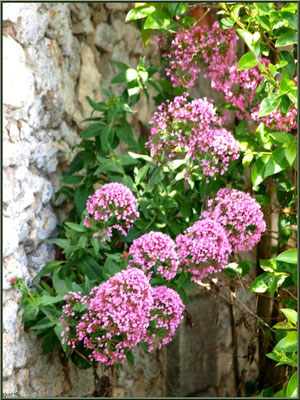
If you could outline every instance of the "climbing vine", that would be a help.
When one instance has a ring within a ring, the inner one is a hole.
[[[212,277],[217,276],[220,282],[219,295],[236,307],[241,306],[249,317],[254,317],[261,335],[268,335],[267,357],[282,366],[280,383],[269,380],[271,388],[259,382],[249,395],[297,397],[297,322],[296,301],[297,266],[297,192],[296,188],[297,152],[297,77],[296,72],[297,4],[253,3],[204,3],[200,5],[184,3],[138,3],[127,15],[126,22],[136,24],[146,47],[152,31],[156,34],[162,62],[160,66],[149,66],[143,58],[135,69],[121,62],[112,61],[121,71],[110,83],[125,84],[126,88],[119,97],[105,89],[106,101],[97,103],[87,96],[92,112],[88,126],[80,133],[81,141],[71,164],[61,180],[64,186],[56,193],[56,197],[64,195],[74,202],[74,208],[61,226],[59,237],[46,240],[61,249],[56,259],[47,263],[34,279],[33,287],[29,287],[19,278],[12,278],[11,284],[22,292],[20,306],[23,310],[22,320],[42,341],[43,352],[59,350],[66,361],[71,360],[80,368],[88,368],[102,362],[108,368],[119,368],[125,360],[134,363],[133,350],[137,345],[149,352],[170,342],[184,316],[184,303],[189,301],[189,291],[207,280],[212,288],[218,284]],[[136,140],[126,116],[138,112],[137,102],[142,94],[150,98],[150,87],[156,91],[154,98],[157,107],[150,122],[149,138]],[[251,311],[239,301],[237,289],[241,284],[259,296],[266,293],[272,316],[261,316],[259,310]],[[223,93],[224,101],[216,105],[210,100],[191,97],[188,91],[197,81],[201,72],[212,88]],[[253,249],[258,244],[258,264],[242,260],[239,253]],[[235,51],[237,41],[245,44],[246,52],[240,59]],[[235,117],[234,133],[223,126],[228,119]],[[237,395],[242,379],[237,368],[236,375]],[[156,80],[152,77],[159,70],[167,79]],[[275,232],[271,222],[275,213],[279,219]],[[127,146],[127,153],[119,156],[120,143]],[[217,11],[217,20],[212,22],[211,10]]]

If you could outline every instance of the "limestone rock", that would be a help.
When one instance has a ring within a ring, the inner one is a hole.
[[[117,33],[116,32],[114,28],[110,25],[106,23],[101,23],[96,27],[95,34],[95,45],[101,49],[108,52],[112,52],[114,47],[114,45],[118,39]]]
[[[81,48],[81,59],[82,63],[81,72],[79,80],[78,93],[78,98],[83,110],[84,118],[90,116],[92,110],[89,104],[86,99],[87,94],[95,101],[100,101],[100,86],[101,76],[96,66],[95,62],[95,58],[93,53],[89,46],[83,44]]]
[[[3,73],[5,77],[3,81],[3,103],[16,108],[24,107],[28,107],[32,104],[34,96],[34,86],[33,75],[26,65],[26,59],[24,50],[20,45],[10,37],[3,36]]]

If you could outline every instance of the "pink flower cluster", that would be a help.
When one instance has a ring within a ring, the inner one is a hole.
[[[129,250],[129,254],[132,258],[129,263],[129,267],[134,267],[141,268],[150,280],[152,276],[154,267],[156,268],[156,273],[162,276],[167,280],[172,279],[176,274],[178,266],[178,257],[175,248],[175,242],[166,234],[159,232],[153,232],[153,231],[143,235],[139,238],[134,240]]]
[[[235,189],[223,188],[218,191],[217,196],[215,200],[209,200],[208,205],[208,210],[203,212],[201,215],[202,218],[210,218],[222,225],[226,230],[229,242],[231,245],[234,252],[239,251],[246,251],[251,250],[253,246],[259,242],[261,235],[265,230],[266,226],[260,206],[249,194]]]
[[[175,35],[171,42],[169,50],[166,50],[168,44],[164,44],[164,36],[158,38],[159,46],[157,48],[163,52],[162,57],[168,60],[169,65],[166,69],[166,75],[169,76],[174,87],[179,86],[189,87],[193,86],[201,70],[204,69],[204,77],[211,78],[211,87],[224,93],[225,101],[232,104],[236,109],[235,113],[238,119],[248,118],[258,122],[265,122],[266,126],[272,129],[279,129],[283,131],[289,131],[297,129],[297,110],[293,104],[285,115],[278,108],[270,114],[262,118],[258,118],[258,112],[260,104],[254,104],[254,96],[259,84],[264,80],[258,65],[250,69],[242,71],[237,70],[238,62],[236,54],[234,52],[234,46],[238,38],[233,29],[221,30],[218,22],[215,22],[211,28],[207,26],[196,26],[190,30],[179,30]],[[259,59],[268,67],[270,61],[266,59]]]
[[[211,28],[207,26],[197,26],[188,31],[180,30],[177,32],[170,45],[170,51],[163,54],[163,57],[169,60],[169,66],[166,70],[166,75],[170,76],[173,86],[182,86],[189,87],[193,86],[201,69],[198,65],[198,61],[203,61],[211,72],[215,72],[223,69],[225,65],[229,64],[233,56],[233,48],[237,40],[237,37],[233,29],[221,30],[219,28],[218,22],[215,22]],[[162,49],[161,44],[158,48]]]
[[[173,102],[167,101],[159,106],[150,122],[153,126],[151,130],[149,139],[145,146],[150,149],[152,160],[159,165],[166,162],[171,159],[175,158],[178,153],[181,156],[186,155],[190,156],[192,160],[197,160],[197,164],[202,167],[203,174],[208,177],[212,177],[215,173],[223,174],[227,171],[229,163],[235,160],[239,157],[239,145],[230,132],[224,129],[220,129],[221,118],[217,116],[212,103],[205,99],[195,99],[190,102],[187,100],[188,94],[185,93],[181,96],[175,97]]]
[[[64,298],[68,302],[63,308],[63,315],[60,323],[66,328],[62,333],[64,343],[74,348],[80,343],[90,352],[89,357],[91,361],[102,363],[108,366],[117,363],[123,363],[126,358],[126,353],[134,348],[138,343],[148,341],[151,345],[150,351],[153,347],[152,343],[157,332],[148,326],[158,313],[165,321],[163,325],[166,329],[160,342],[162,345],[168,342],[181,321],[184,308],[183,304],[176,292],[162,285],[159,290],[151,287],[149,280],[141,270],[136,268],[131,268],[117,273],[107,281],[94,288],[88,296],[81,297],[81,294],[72,292]],[[166,294],[162,295],[165,290]]]
[[[102,236],[101,241],[105,241],[105,236],[109,237],[112,236],[112,229],[118,230],[125,236],[127,235],[127,231],[132,227],[134,221],[139,217],[139,213],[136,209],[136,205],[137,201],[129,188],[123,184],[117,183],[110,183],[104,185],[91,196],[89,196],[87,203],[87,209],[90,215],[90,216],[85,217],[83,224],[88,227],[96,225],[99,230],[100,231],[93,236]]]
[[[187,228],[185,232],[177,237],[176,240],[177,250],[180,261],[179,270],[191,272],[192,276],[191,281],[200,281],[210,274],[221,271],[228,264],[228,258],[232,250],[231,246],[229,243],[225,229],[215,220],[207,218],[207,219],[197,221],[193,226]]]
[[[176,291],[170,288],[163,286],[157,286],[153,288],[154,305],[151,312],[150,323],[147,333],[144,339],[145,342],[149,344],[149,351],[152,351],[154,342],[157,345],[158,349],[170,342],[177,328],[180,324],[183,318],[183,312],[185,307],[180,297]],[[159,330],[159,334],[155,333]]]

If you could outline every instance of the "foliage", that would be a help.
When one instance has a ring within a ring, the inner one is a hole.
[[[186,87],[175,87],[167,80],[154,80],[153,75],[159,68],[146,65],[145,59],[141,59],[136,70],[121,62],[111,61],[121,72],[111,80],[111,84],[125,84],[126,88],[119,97],[104,89],[107,100],[98,102],[86,97],[93,110],[87,126],[81,133],[81,143],[76,146],[76,155],[60,182],[65,185],[56,193],[56,197],[64,195],[74,202],[74,208],[62,226],[59,237],[46,240],[61,249],[56,261],[49,261],[34,279],[34,289],[30,288],[19,278],[12,280],[12,285],[22,292],[20,307],[24,309],[22,317],[23,323],[36,333],[38,338],[43,338],[43,352],[63,349],[67,360],[71,359],[78,367],[87,368],[96,362],[89,360],[89,353],[84,347],[73,349],[62,341],[61,317],[66,295],[73,292],[89,295],[92,289],[106,282],[127,267],[134,252],[130,246],[134,240],[153,231],[168,235],[167,243],[171,243],[184,232],[186,243],[192,226],[199,224],[199,218],[209,201],[224,187],[250,192],[266,213],[279,212],[276,245],[272,252],[272,258],[258,260],[261,271],[251,284],[249,290],[256,293],[269,293],[280,307],[286,321],[278,321],[273,328],[276,332],[273,336],[274,350],[266,356],[286,368],[289,379],[282,390],[274,394],[273,389],[264,389],[260,396],[297,397],[297,354],[296,349],[297,323],[296,302],[293,296],[286,297],[286,293],[292,292],[297,282],[296,217],[296,193],[297,145],[294,122],[286,117],[297,110],[297,87],[295,58],[297,37],[297,4],[286,3],[280,8],[276,3],[249,3],[237,4],[219,3],[221,19],[210,31],[207,27],[195,30],[200,34],[230,29],[244,41],[249,50],[239,60],[231,59],[236,78],[257,76],[251,102],[248,89],[241,86],[240,94],[248,101],[243,111],[235,101],[217,104],[218,119],[228,110],[237,114],[238,118],[235,128],[235,138],[238,142],[241,157],[230,163],[225,174],[216,174],[208,181],[202,172],[196,168],[186,175],[185,167],[186,161],[179,156],[162,165],[155,164],[142,138],[136,139],[127,118],[127,114],[136,114],[134,109],[142,94],[150,99],[150,87],[156,91],[154,98],[156,106],[167,101],[171,104],[186,91]],[[88,214],[86,207],[87,200],[100,186],[110,182],[121,183],[130,189],[137,200],[140,215],[126,236],[118,232],[102,241],[97,237],[97,227],[82,224]],[[192,6],[187,3],[170,3],[139,3],[127,14],[126,21],[135,23],[140,31],[144,44],[148,43],[152,31],[172,38],[179,32],[191,32],[200,23],[188,15]],[[192,273],[194,266],[188,253],[185,268],[178,268],[176,275],[169,279],[160,273],[154,261],[150,285],[176,290],[183,302],[189,301],[188,292],[194,286]],[[231,284],[248,275],[253,263],[249,261],[240,261],[236,255],[231,255],[223,272],[224,279],[229,278]],[[127,148],[127,154],[119,155],[119,144]],[[132,353],[128,351],[127,360],[134,363]],[[280,122],[274,127],[269,121],[276,119]],[[236,235],[232,226],[222,226]],[[193,232],[197,242],[202,234]],[[245,111],[249,117],[238,117]],[[249,225],[247,235],[254,228]],[[77,309],[80,316],[85,310]],[[163,337],[164,332],[154,331]],[[268,62],[263,61],[262,57],[268,57]],[[217,249],[213,257],[219,256]],[[258,117],[254,119],[253,109]],[[146,349],[147,343],[140,343]],[[290,49],[280,47],[290,45]]]

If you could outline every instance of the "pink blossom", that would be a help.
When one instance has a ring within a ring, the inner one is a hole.
[[[225,229],[215,220],[207,218],[207,219],[197,221],[194,225],[188,228],[184,233],[177,236],[176,241],[177,251],[179,256],[180,262],[179,270],[191,272],[192,276],[191,281],[200,281],[210,274],[221,271],[228,264],[228,258],[232,250],[231,246],[228,241]]]
[[[133,257],[130,261],[129,267],[134,267],[141,268],[148,277],[150,279],[153,273],[154,266],[156,268],[157,274],[162,276],[167,280],[172,279],[176,274],[178,266],[178,257],[175,248],[175,242],[166,234],[159,232],[153,232],[153,231],[143,235],[139,238],[134,240],[129,250],[129,254]]]
[[[90,351],[89,359],[109,365],[117,363],[123,363],[126,358],[126,353],[139,343],[145,336],[149,325],[150,315],[153,305],[152,289],[146,276],[141,270],[134,268],[116,273],[112,278],[93,289],[88,296],[81,297],[78,293],[71,293],[65,297],[67,303],[63,308],[64,315],[61,320],[62,326],[71,327],[71,331],[65,328],[63,341],[73,348],[80,342]],[[75,305],[82,305],[86,307],[86,311],[78,312]]]
[[[234,252],[239,251],[247,251],[252,249],[254,245],[260,241],[261,235],[265,230],[266,226],[260,205],[247,193],[234,189],[224,188],[218,191],[216,199],[208,201],[208,210],[203,212],[201,215],[202,218],[211,218],[221,224],[226,230],[227,235]]]
[[[150,324],[148,328],[147,333],[144,338],[144,341],[150,345],[149,350],[150,351],[154,348],[153,345],[156,344],[159,349],[166,344],[170,342],[177,328],[180,324],[183,318],[183,312],[185,307],[180,297],[176,291],[165,286],[155,286],[152,291],[154,301],[153,306],[151,311]],[[160,330],[160,334],[157,334],[156,330]]]
[[[89,196],[87,203],[87,209],[90,215],[84,218],[84,225],[88,227],[95,225],[99,230],[99,232],[102,236],[102,241],[105,241],[105,236],[109,237],[112,236],[112,229],[118,230],[125,236],[127,235],[127,231],[131,228],[135,220],[139,217],[139,213],[136,209],[136,205],[137,201],[129,188],[123,184],[117,183],[104,184],[101,189],[97,190],[94,195]]]
[[[176,157],[189,156],[193,165],[202,167],[203,174],[207,177],[212,177],[216,174],[223,174],[227,171],[229,163],[239,158],[239,148],[238,143],[229,131],[219,128],[223,120],[217,115],[212,103],[205,99],[195,99],[189,103],[187,99],[188,94],[186,93],[181,96],[175,97],[173,102],[167,101],[159,106],[150,122],[153,126],[151,130],[149,139],[146,145],[150,150],[153,161],[160,165],[168,162]],[[185,172],[189,174],[188,167]]]

